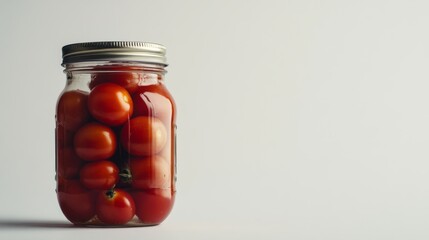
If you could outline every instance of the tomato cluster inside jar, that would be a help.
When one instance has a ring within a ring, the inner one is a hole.
[[[164,84],[165,50],[161,45],[131,42],[98,42],[68,45],[63,48],[63,64],[67,78],[66,87],[58,99],[56,113],[56,167],[57,195],[60,207],[66,218],[73,223],[88,225],[110,225],[139,226],[159,224],[167,217],[173,207],[175,192],[175,102]]]

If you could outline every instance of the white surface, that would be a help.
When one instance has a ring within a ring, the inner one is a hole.
[[[0,6],[0,107],[1,111],[0,158],[0,239],[318,239],[378,239],[429,239],[429,155],[428,66],[429,60],[428,1],[196,1],[1,1]],[[159,227],[123,229],[91,229],[69,228],[58,207],[54,190],[54,108],[57,96],[65,84],[65,77],[62,73],[60,49],[63,45],[75,42],[102,40],[144,40],[166,44],[170,64],[167,84],[177,100],[179,113],[178,192],[176,206],[167,221]]]

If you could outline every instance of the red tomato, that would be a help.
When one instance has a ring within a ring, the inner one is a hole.
[[[63,148],[59,147],[57,151],[57,169],[58,177],[63,178],[70,179],[74,179],[79,177],[79,172],[80,168],[83,164],[83,162],[75,153],[73,149],[74,148]]]
[[[134,106],[134,111],[133,116],[153,116],[159,119],[168,126],[172,121],[173,116],[174,118],[175,103],[171,95],[168,91],[163,84],[153,84],[155,85],[140,86],[138,90],[132,95]]]
[[[83,186],[89,189],[106,190],[113,188],[119,179],[119,170],[117,166],[112,162],[105,160],[93,162],[85,164],[80,171],[80,180]]]
[[[99,121],[104,123],[110,126],[117,126],[122,124],[128,120],[132,114],[133,110],[133,103],[131,97],[126,89],[118,85],[110,83],[105,83],[96,86],[89,94],[88,103],[89,111],[93,117]]]
[[[75,130],[84,124],[89,118],[89,114],[87,108],[88,93],[78,90],[74,90],[63,93],[59,100],[57,104],[57,113],[56,117],[57,119],[57,123],[63,127],[68,130]]]
[[[117,68],[107,68],[104,70],[109,70],[113,72],[100,72],[92,74],[92,79],[89,85],[90,89],[92,89],[97,86],[104,83],[113,83],[118,85],[124,88],[131,93],[135,91],[138,87],[139,83],[143,80],[143,73],[133,72],[124,72],[131,69]]]
[[[123,146],[126,151],[133,155],[140,156],[146,156],[155,154],[159,152],[163,149],[166,144],[167,140],[167,131],[164,125],[159,119],[146,117],[137,117],[132,119],[128,122],[124,126],[121,133],[121,141]]]
[[[175,192],[170,189],[148,189],[148,190],[132,192],[136,207],[136,214],[141,221],[147,224],[155,225],[161,223],[169,214],[174,204]]]
[[[72,147],[73,141],[73,137],[74,133],[72,131],[68,130],[65,129],[64,126],[57,124],[56,131],[56,143],[58,148]]]
[[[124,224],[131,220],[135,214],[135,204],[133,199],[130,194],[120,189],[110,190],[106,192],[102,192],[98,195],[96,205],[96,212],[99,220],[106,224],[110,224],[115,225]]]
[[[152,157],[140,158],[135,158],[131,159],[130,164],[130,170],[132,179],[131,184],[134,189],[162,188],[166,188],[171,187],[171,170],[170,166],[162,157],[156,156],[150,156]]]
[[[168,139],[166,145],[157,155],[161,156],[162,157],[169,162],[174,163],[175,158],[176,146],[176,135],[175,137],[176,131],[174,127],[173,128],[172,126],[171,131],[168,132]]]
[[[57,194],[60,207],[62,211],[68,220],[74,223],[84,223],[92,219],[95,215],[95,196],[89,191],[82,187],[78,180],[68,180],[60,179],[58,186],[58,194]]]
[[[85,160],[91,161],[96,160],[104,160],[109,158],[115,153],[116,147],[116,138],[114,132],[110,128],[100,124],[96,123],[88,123],[78,130],[74,138],[74,145],[76,154],[81,158]]]

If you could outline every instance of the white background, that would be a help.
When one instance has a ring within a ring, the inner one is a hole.
[[[390,1],[386,0],[342,1],[293,0],[288,1],[0,1],[0,239],[295,239],[366,239],[429,239],[429,67],[429,1]],[[169,63],[167,85],[177,100],[179,133],[178,154],[178,192],[176,204],[169,218],[158,227],[117,229],[83,229],[71,227],[59,211],[54,188],[54,113],[56,98],[66,83],[61,65],[61,47],[69,43],[101,40],[138,40],[166,44]]]

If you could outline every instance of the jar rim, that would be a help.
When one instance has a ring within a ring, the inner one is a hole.
[[[168,72],[165,67],[158,64],[147,63],[137,62],[111,61],[85,61],[83,62],[69,63],[63,64],[64,69],[64,73],[72,72],[79,73],[85,73],[106,72],[153,72],[165,74]]]
[[[72,63],[94,61],[124,61],[146,63],[163,65],[164,67],[168,65],[166,58],[166,47],[160,44],[148,42],[132,41],[103,41],[101,42],[85,42],[69,44],[62,47],[62,57],[63,59],[62,66]]]

